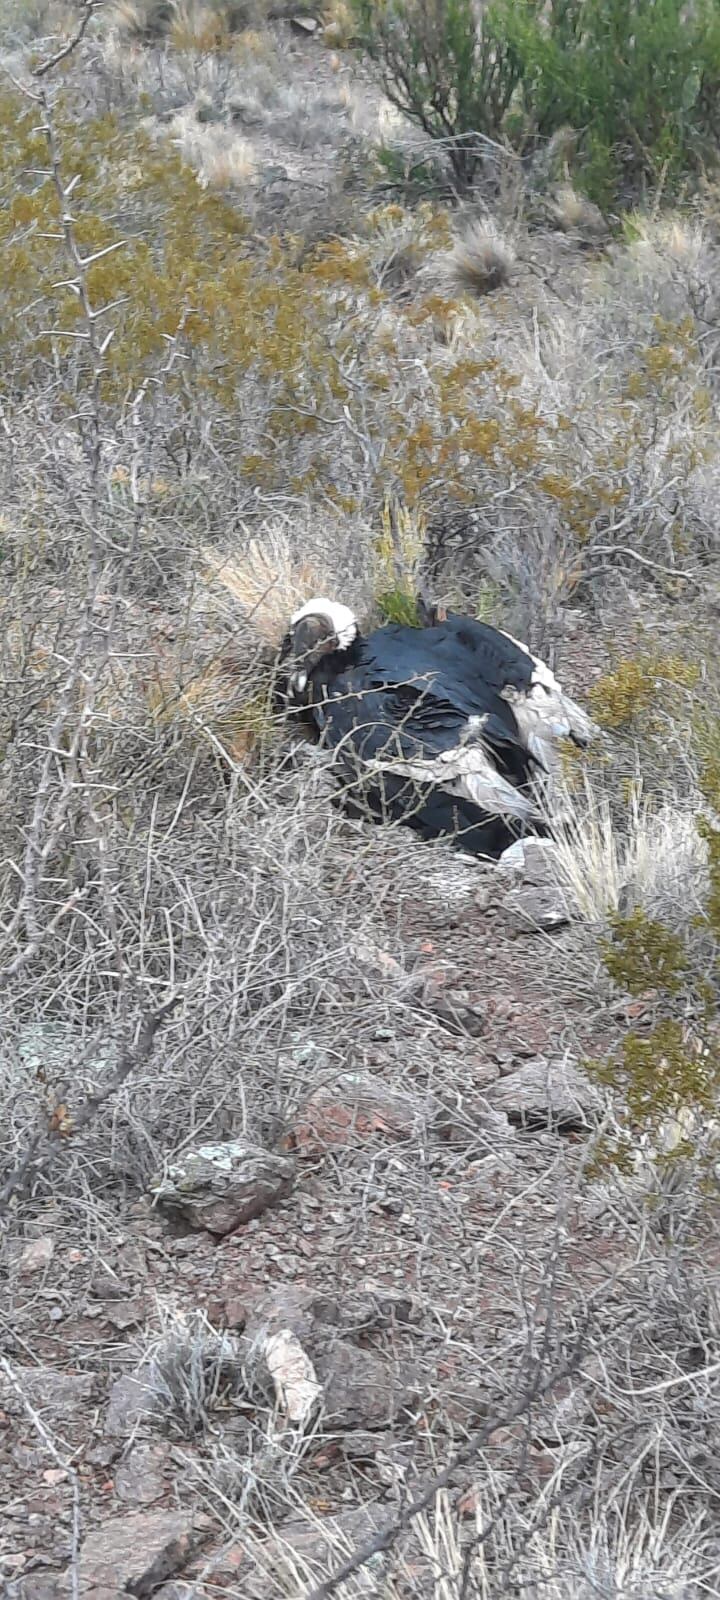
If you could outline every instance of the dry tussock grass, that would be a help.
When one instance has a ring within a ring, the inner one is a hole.
[[[325,522],[318,540],[318,529],[310,518],[304,525],[300,519],[291,528],[286,521],[275,520],[244,542],[237,553],[225,554],[206,545],[202,551],[205,565],[204,580],[211,586],[203,590],[203,596],[222,595],[232,614],[273,649],[278,649],[287,630],[289,618],[310,596],[343,594],[351,606],[361,600],[366,606],[371,593],[359,591],[357,576],[349,575],[349,583],[343,571],[343,551],[339,528],[335,523],[336,543],[333,538],[332,523]],[[371,532],[355,525],[353,529],[357,551],[370,553]],[[201,598],[198,602],[202,613],[206,601]]]
[[[516,253],[510,240],[490,218],[469,224],[461,231],[447,257],[438,263],[439,274],[451,291],[480,298],[510,283],[516,262]]]
[[[672,927],[687,927],[701,909],[707,889],[707,850],[697,829],[697,806],[678,808],[677,803],[657,804],[634,789],[630,805],[621,819],[609,799],[596,791],[587,777],[577,795],[565,797],[565,828],[556,844],[560,879],[585,920],[601,928],[616,914],[640,908],[649,916]]]
[[[257,172],[257,159],[252,143],[228,128],[211,125],[205,126],[198,122],[195,111],[191,109],[178,114],[168,126],[167,135],[180,151],[183,157],[196,170],[201,187],[219,190],[237,188],[245,189],[252,184]]]

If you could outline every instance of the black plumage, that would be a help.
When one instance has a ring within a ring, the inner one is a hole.
[[[583,713],[563,696],[551,673],[510,637],[476,620],[453,615],[422,630],[391,623],[363,638],[350,611],[332,602],[315,600],[294,617],[283,654],[292,658],[288,679],[288,704],[307,721],[332,754],[344,805],[350,812],[405,822],[426,838],[447,837],[473,853],[496,856],[523,831],[547,832],[547,818],[540,798],[551,772],[549,723],[557,723],[552,735],[581,738],[590,726]]]

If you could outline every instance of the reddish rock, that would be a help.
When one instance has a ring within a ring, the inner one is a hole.
[[[367,1073],[348,1073],[340,1074],[332,1083],[321,1086],[301,1107],[295,1115],[288,1143],[302,1155],[316,1154],[331,1146],[343,1145],[380,1134],[393,1139],[405,1139],[420,1131],[426,1123],[427,1114],[420,1101],[406,1092],[389,1088],[382,1080]]]

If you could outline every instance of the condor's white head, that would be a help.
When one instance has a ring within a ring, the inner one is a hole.
[[[321,597],[314,597],[291,617],[289,635],[289,649],[295,663],[289,678],[289,689],[298,697],[304,694],[310,674],[324,656],[338,651],[343,652],[349,650],[359,635],[358,622],[353,612],[343,604]]]

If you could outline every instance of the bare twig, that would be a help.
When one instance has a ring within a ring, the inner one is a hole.
[[[36,79],[41,79],[51,72],[74,51],[83,38],[93,16],[101,9],[102,0],[83,0],[82,10],[79,22],[74,33],[54,55],[32,69],[32,76]]]

